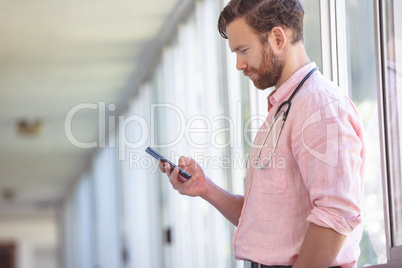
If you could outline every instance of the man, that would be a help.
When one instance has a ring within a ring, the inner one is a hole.
[[[178,168],[171,171],[171,167],[160,162],[160,169],[168,175],[172,185],[179,193],[191,196],[199,196],[212,204],[231,222],[238,227],[234,239],[235,258],[253,262],[252,267],[265,267],[286,266],[296,268],[355,267],[360,253],[359,246],[362,231],[360,215],[363,183],[362,174],[364,159],[363,129],[353,104],[334,84],[324,78],[315,68],[315,63],[310,63],[303,44],[303,8],[299,0],[231,0],[220,14],[218,25],[220,34],[228,40],[230,49],[237,57],[236,67],[252,80],[258,89],[275,88],[268,98],[269,113],[255,138],[248,162],[245,186],[245,196],[233,195],[218,187],[204,174],[202,169],[193,159],[181,157],[178,165],[193,176],[189,181],[178,175]]]

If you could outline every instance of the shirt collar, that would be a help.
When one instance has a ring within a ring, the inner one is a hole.
[[[268,111],[276,104],[287,100],[290,96],[294,90],[301,81],[308,73],[311,70],[316,67],[316,63],[312,62],[305,65],[298,70],[286,81],[277,89],[276,89],[268,95],[267,100],[268,98]]]

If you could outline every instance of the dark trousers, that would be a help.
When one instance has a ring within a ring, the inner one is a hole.
[[[259,267],[259,264],[254,262],[251,263],[251,268],[292,268],[292,266],[285,266],[277,265],[273,266],[267,265],[260,265]],[[333,267],[328,267],[331,268],[342,268],[339,266],[335,266]]]

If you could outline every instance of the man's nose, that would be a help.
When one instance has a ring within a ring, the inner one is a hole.
[[[236,68],[240,71],[245,70],[247,68],[247,64],[245,60],[242,57],[238,56],[237,57]]]

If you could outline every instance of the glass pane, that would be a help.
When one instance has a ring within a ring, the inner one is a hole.
[[[377,77],[375,51],[374,12],[373,1],[359,0],[346,1],[346,15],[347,21],[346,25],[348,53],[349,55],[349,94],[356,106],[358,110],[366,131],[365,141],[366,145],[365,186],[365,190],[363,213],[364,218],[363,226],[364,230],[362,239],[360,244],[361,254],[359,261],[359,266],[364,266],[382,263],[386,263],[386,244],[383,205],[380,144],[378,112],[377,83]],[[341,36],[338,38],[345,38]]]
[[[301,0],[305,11],[304,26],[304,41],[307,53],[311,61],[316,63],[320,70],[322,71],[321,46],[321,36],[320,13],[320,0]]]
[[[388,140],[390,155],[390,161],[389,166],[391,173],[390,182],[391,190],[390,194],[391,210],[391,226],[392,246],[402,246],[402,195],[401,164],[400,139],[402,131],[402,118],[399,114],[399,108],[402,103],[402,95],[398,94],[402,88],[402,27],[400,26],[402,22],[401,9],[402,11],[402,2],[390,0],[386,2],[386,44],[387,58],[385,64],[386,70],[385,75],[386,81],[385,94],[387,102],[387,127],[389,135]]]

